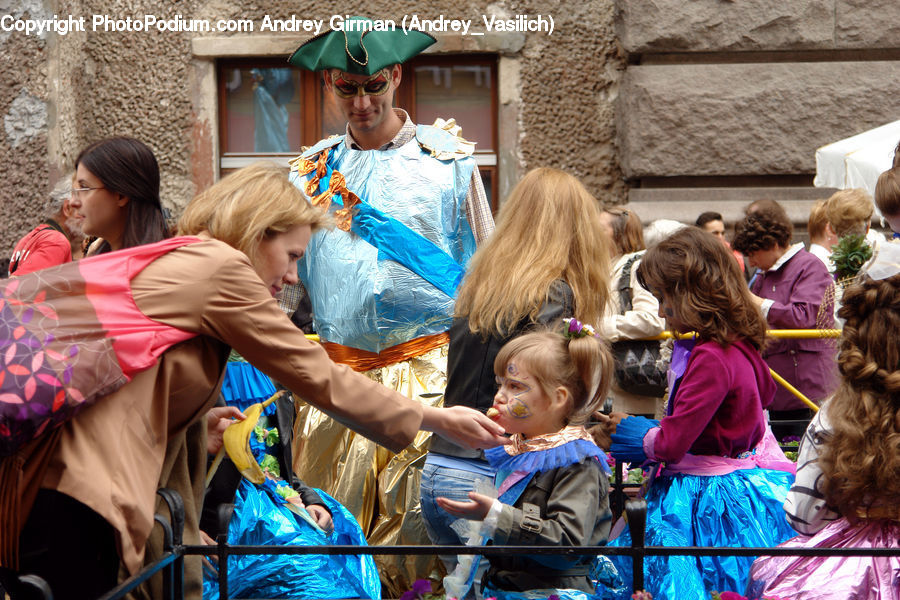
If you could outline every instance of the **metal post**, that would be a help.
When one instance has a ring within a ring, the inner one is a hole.
[[[643,590],[644,586],[645,533],[647,510],[647,502],[643,499],[626,501],[625,508],[626,517],[631,536],[631,545],[634,551],[632,558],[633,564],[633,591]]]
[[[220,600],[229,600],[228,577],[228,569],[229,571],[227,543],[229,525],[234,509],[234,504],[220,504],[217,511],[218,521],[218,534],[216,538],[217,545],[218,567],[219,595]]]
[[[164,551],[169,551],[173,546],[173,533],[169,522],[163,515],[157,514],[154,517],[155,522],[159,524],[163,531],[163,547]],[[160,574],[163,580],[163,599],[172,600],[173,580],[173,573],[171,567],[166,567]]]
[[[616,460],[614,467],[614,480],[613,485],[612,508],[614,512],[614,518],[620,516],[624,509],[624,491],[623,462]]]
[[[171,517],[172,539],[172,548],[166,548],[168,550],[183,546],[183,535],[185,520],[185,510],[183,500],[177,492],[168,488],[162,488],[156,491],[167,504]],[[178,558],[173,562],[171,570],[172,592],[174,600],[184,600],[184,560],[183,553],[179,553]]]

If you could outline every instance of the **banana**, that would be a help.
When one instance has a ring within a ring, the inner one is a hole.
[[[235,421],[223,433],[225,452],[244,477],[256,484],[262,484],[265,479],[264,473],[251,452],[249,446],[250,437],[256,426],[262,410],[277,399],[284,391],[277,392],[262,403],[256,403],[244,411],[246,418],[242,421]]]

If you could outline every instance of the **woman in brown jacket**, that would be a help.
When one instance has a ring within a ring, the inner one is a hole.
[[[194,335],[166,350],[157,362],[56,429],[33,440],[11,456],[0,459],[0,565],[6,587],[13,585],[13,572],[38,574],[48,580],[56,598],[94,598],[116,584],[120,566],[125,576],[141,569],[156,507],[156,489],[163,486],[178,490],[186,502],[185,544],[200,544],[198,521],[208,449],[206,415],[218,396],[226,359],[231,348],[304,399],[361,434],[396,452],[404,448],[421,428],[475,448],[503,444],[502,429],[477,411],[461,407],[440,409],[424,406],[332,362],[320,346],[307,340],[279,308],[274,296],[284,283],[297,282],[296,265],[313,231],[325,225],[325,219],[275,166],[254,165],[233,173],[197,197],[187,208],[180,223],[180,233],[200,238],[159,256],[131,279],[130,295],[140,312],[151,320]],[[200,597],[199,563],[188,567],[187,593]]]

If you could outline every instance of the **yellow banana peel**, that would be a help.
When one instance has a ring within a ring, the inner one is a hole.
[[[233,423],[225,430],[223,435],[225,452],[243,476],[255,484],[262,484],[265,480],[265,474],[254,457],[249,447],[249,440],[256,426],[263,409],[273,402],[285,392],[283,390],[277,392],[269,398],[263,402],[252,405],[244,411],[246,418],[242,421],[237,421]]]

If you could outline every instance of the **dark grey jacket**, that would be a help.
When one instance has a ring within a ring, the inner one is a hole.
[[[611,523],[608,494],[609,482],[599,462],[591,457],[578,464],[537,473],[513,506],[504,505],[493,538],[493,545],[521,545],[582,546],[605,545],[608,539]],[[496,589],[522,591],[537,589],[566,588],[592,592],[594,588],[588,576],[588,568],[594,556],[530,555],[503,555],[490,558],[490,567],[482,580]]]

